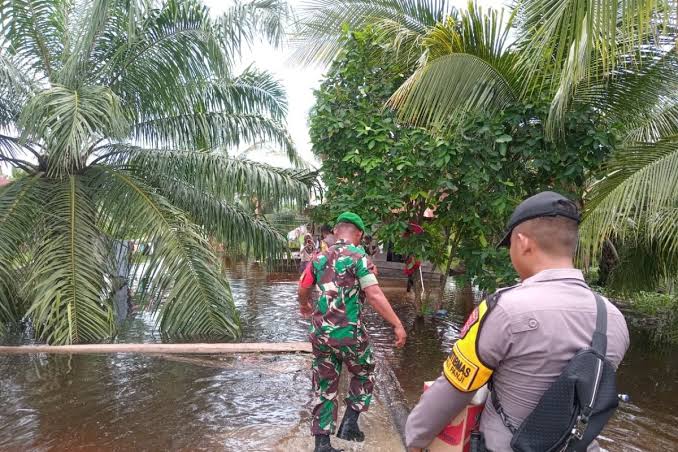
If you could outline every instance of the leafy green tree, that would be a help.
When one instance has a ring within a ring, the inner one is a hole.
[[[465,279],[485,289],[493,289],[516,279],[505,251],[494,248],[504,229],[505,221],[518,201],[534,189],[557,189],[581,198],[581,187],[590,172],[598,168],[610,151],[612,137],[594,111],[586,110],[571,112],[568,116],[564,144],[557,145],[546,140],[544,128],[539,119],[549,109],[547,104],[535,105],[513,104],[499,113],[467,116],[458,120],[454,129],[434,134],[423,128],[396,124],[394,112],[382,108],[405,77],[396,59],[389,56],[375,56],[382,43],[379,32],[370,28],[348,34],[343,48],[316,95],[316,104],[311,115],[310,132],[314,151],[322,161],[322,175],[327,191],[324,203],[315,213],[325,222],[344,210],[356,210],[372,225],[380,239],[393,243],[398,253],[430,261],[445,270],[453,259],[461,260],[466,268]],[[426,234],[402,237],[409,222],[421,224]],[[435,211],[434,219],[424,219],[426,208]]]
[[[305,171],[279,169],[225,156],[223,150],[263,140],[284,148],[292,160],[297,157],[284,126],[286,100],[280,85],[267,73],[249,68],[239,75],[232,72],[242,50],[261,36],[275,44],[281,41],[286,10],[285,4],[272,0],[236,3],[216,18],[198,0],[164,0],[160,2],[125,0],[64,1],[58,0],[13,0],[0,2],[0,161],[25,171],[25,175],[0,190],[0,322],[30,318],[38,338],[54,345],[98,341],[115,336],[114,308],[110,300],[116,263],[114,247],[119,240],[134,239],[153,244],[153,254],[136,275],[145,283],[142,299],[153,301],[161,331],[173,338],[239,336],[239,323],[229,286],[206,239],[211,236],[230,246],[243,246],[256,256],[270,256],[281,250],[285,240],[267,222],[239,206],[238,199],[247,196],[286,202],[305,198],[309,181]]]
[[[347,26],[357,29],[371,23],[386,41],[376,52],[396,50],[394,57],[411,69],[411,73],[387,103],[398,110],[400,120],[438,130],[456,126],[456,116],[500,111],[518,103],[550,106],[537,118],[544,126],[547,140],[560,147],[567,139],[567,128],[572,112],[596,109],[619,138],[611,161],[586,183],[584,202],[585,216],[581,237],[581,255],[587,263],[600,254],[604,243],[652,252],[659,263],[654,274],[636,271],[632,260],[623,260],[616,271],[634,277],[640,285],[677,277],[675,263],[678,259],[678,148],[675,137],[678,127],[676,77],[675,1],[663,0],[581,2],[530,0],[515,3],[508,17],[491,10],[485,12],[473,2],[462,12],[435,0],[341,0],[333,1],[317,0],[301,12],[301,58],[331,60],[341,46],[341,32]]]

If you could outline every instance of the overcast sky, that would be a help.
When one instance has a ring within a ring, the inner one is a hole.
[[[243,62],[244,67],[253,62],[258,67],[272,72],[283,84],[287,91],[289,103],[288,126],[291,135],[302,157],[312,163],[316,163],[312,154],[307,125],[308,119],[308,114],[314,103],[313,90],[318,88],[323,77],[324,69],[315,67],[305,67],[293,64],[289,62],[291,51],[289,47],[281,49],[274,49],[262,43],[254,48],[252,54],[244,57]],[[232,2],[225,0],[203,0],[216,14],[222,11]],[[506,0],[479,0],[478,4],[484,8],[500,8],[507,3]],[[283,166],[287,166],[285,157],[271,159],[268,157],[266,162]],[[450,4],[459,8],[465,8],[468,3],[468,0],[450,0]],[[308,3],[304,0],[289,0],[288,2],[293,8]],[[260,161],[262,155],[252,157]]]

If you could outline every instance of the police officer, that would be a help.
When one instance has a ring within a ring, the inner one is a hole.
[[[512,434],[504,421],[518,427],[535,407],[543,394],[577,352],[590,345],[596,322],[596,302],[591,289],[586,285],[581,271],[574,268],[573,262],[578,239],[579,214],[574,203],[555,192],[542,192],[525,200],[516,208],[509,221],[506,234],[499,246],[509,246],[511,261],[521,280],[519,285],[499,290],[495,296],[496,304],[481,303],[467,320],[449,358],[443,366],[443,375],[424,393],[407,420],[406,441],[410,450],[415,451],[427,446],[453,417],[469,403],[475,392],[492,378],[492,389],[500,402],[504,420],[489,399],[481,416],[480,431],[484,437],[487,450],[498,452],[510,451]],[[607,314],[607,346],[606,357],[615,367],[619,365],[629,345],[629,335],[624,317],[614,305],[605,299]],[[595,440],[588,450],[597,450]]]
[[[374,310],[394,327],[397,347],[402,347],[406,340],[406,332],[378,284],[373,267],[360,244],[365,228],[362,218],[351,212],[344,212],[338,217],[334,230],[336,241],[328,250],[314,257],[302,275],[299,286],[300,311],[304,317],[311,317],[310,339],[313,349],[313,359],[312,368],[315,399],[311,431],[315,438],[315,452],[336,452],[330,443],[329,435],[334,433],[337,416],[337,393],[342,365],[345,364],[352,375],[346,400],[346,411],[337,435],[340,438],[351,441],[364,441],[364,435],[358,427],[358,417],[360,413],[368,410],[373,392],[375,366],[372,348],[362,321],[362,310],[365,297]],[[320,297],[314,305],[311,298],[312,288],[317,285],[321,292]]]

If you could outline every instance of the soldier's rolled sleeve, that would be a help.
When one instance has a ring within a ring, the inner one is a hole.
[[[358,279],[360,286],[363,290],[368,287],[378,284],[378,281],[375,274],[369,269],[367,262],[367,258],[363,255],[356,263],[356,276]]]
[[[422,395],[418,403],[408,417],[405,430],[406,441],[407,447],[420,448],[427,447],[443,429],[471,400],[475,392],[465,393],[460,392],[449,383],[445,377],[441,375]]]

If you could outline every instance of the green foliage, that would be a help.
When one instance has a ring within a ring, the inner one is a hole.
[[[606,296],[630,311],[626,316],[629,326],[638,328],[646,333],[653,344],[657,346],[675,346],[678,342],[678,297],[675,292],[665,290],[661,292],[656,291],[632,290],[634,291],[615,290],[605,287],[591,286],[596,290],[606,295]]]
[[[582,187],[591,170],[597,169],[610,151],[614,138],[594,111],[581,109],[568,115],[564,142],[557,144],[545,140],[543,121],[549,111],[546,102],[539,105],[515,103],[498,113],[467,115],[457,119],[453,128],[433,134],[426,129],[396,124],[394,113],[381,107],[405,77],[398,64],[389,64],[390,58],[375,57],[380,37],[369,30],[350,33],[342,51],[316,95],[317,102],[311,117],[311,137],[315,152],[323,161],[322,176],[327,189],[326,201],[314,214],[327,221],[343,210],[356,210],[375,230],[380,240],[393,242],[397,252],[430,261],[442,267],[452,258],[461,258],[466,269],[466,277],[486,290],[510,283],[515,278],[505,250],[497,250],[494,246],[502,234],[508,216],[521,199],[539,189],[555,189],[580,199]],[[422,223],[426,234],[402,237],[409,222]],[[425,209],[435,210],[435,219],[424,220]]]
[[[285,251],[285,238],[263,217],[243,207],[242,199],[264,199],[269,206],[296,205],[305,200],[315,175],[307,170],[285,170],[226,156],[228,150],[241,144],[270,143],[287,153],[291,161],[299,161],[284,125],[287,103],[282,87],[270,74],[248,67],[240,76],[232,72],[242,50],[261,37],[279,45],[287,12],[285,3],[275,0],[236,2],[217,18],[197,0],[166,0],[159,2],[120,0],[79,2],[50,0],[0,2],[0,160],[21,171],[22,176],[0,190],[0,323],[29,318],[39,339],[54,344],[93,342],[112,338],[116,333],[114,305],[109,298],[117,281],[116,243],[131,239],[153,244],[153,254],[134,263],[133,271],[144,283],[135,298],[156,312],[161,333],[173,338],[233,338],[239,336],[239,321],[227,280],[207,239],[223,243],[228,248],[263,259],[278,256]]]
[[[632,307],[639,312],[649,316],[656,320],[656,324],[651,334],[653,341],[658,344],[674,344],[678,343],[678,296],[654,292],[638,292],[633,294]]]
[[[677,63],[675,0],[607,0],[592,2],[529,0],[511,3],[507,21],[495,10],[484,11],[471,1],[463,11],[436,0],[317,0],[307,4],[301,13],[302,54],[307,58],[330,59],[340,50],[344,28],[361,29],[369,23],[382,41],[371,52],[403,66],[407,77],[386,103],[398,109],[400,119],[435,130],[456,128],[459,116],[483,114],[529,104],[550,106],[538,116],[549,142],[571,145],[572,120],[581,112],[597,111],[616,135],[614,157],[587,180],[582,201],[585,210],[580,245],[582,261],[588,264],[600,259],[603,243],[611,241],[652,249],[661,263],[656,273],[642,271],[648,284],[666,276],[676,278],[674,263],[677,259],[678,183],[676,134],[678,130]],[[597,166],[582,162],[588,169]]]

